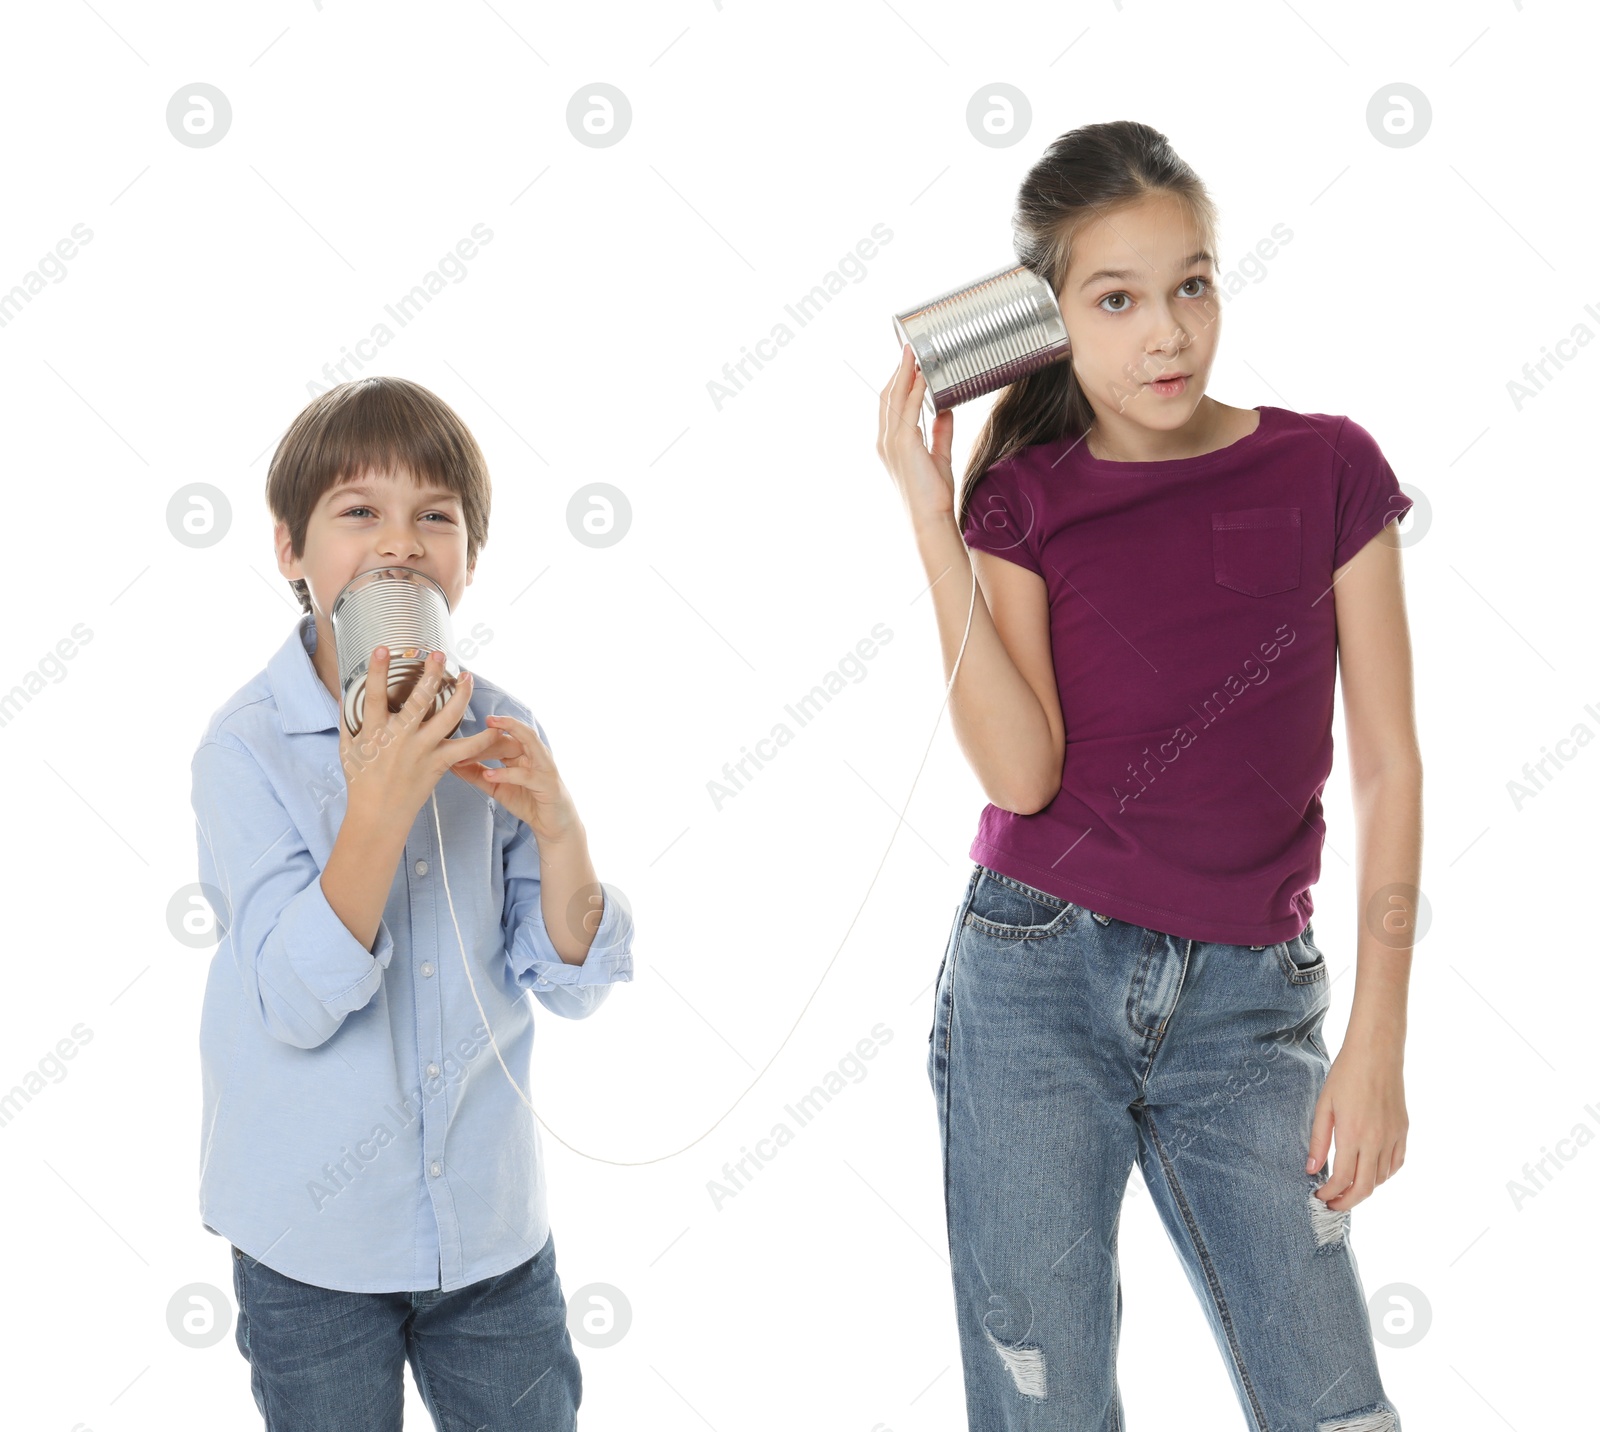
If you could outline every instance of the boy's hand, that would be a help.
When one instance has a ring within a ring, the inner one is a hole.
[[[468,702],[472,683],[470,673],[463,672],[447,704],[434,715],[431,709],[444,674],[443,653],[431,653],[422,676],[398,711],[390,712],[388,704],[388,656],[382,647],[373,653],[366,680],[361,733],[352,739],[341,716],[339,727],[341,765],[347,781],[350,808],[360,806],[384,819],[410,825],[443,774],[464,758],[485,754],[496,756],[505,736],[492,728],[471,737],[451,739],[445,735],[459,724]]]
[[[473,758],[477,753],[462,743],[462,753],[453,768],[454,772],[528,824],[541,846],[559,840],[580,826],[575,806],[559,775],[550,751],[533,728],[509,716],[490,715],[486,720],[488,730],[504,738],[508,749],[489,753],[505,763],[501,769],[490,768]]]

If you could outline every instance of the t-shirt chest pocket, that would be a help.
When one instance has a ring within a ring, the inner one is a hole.
[[[1250,596],[1265,596],[1297,588],[1301,579],[1301,509],[1297,507],[1268,507],[1212,513],[1214,580],[1220,585]]]

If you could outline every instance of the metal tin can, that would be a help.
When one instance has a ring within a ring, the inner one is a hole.
[[[398,711],[425,673],[427,659],[434,649],[444,653],[444,675],[425,721],[448,704],[461,671],[452,653],[453,639],[448,600],[441,586],[422,572],[402,566],[386,566],[358,574],[337,594],[330,611],[340,675],[342,717],[351,735],[359,735],[363,722],[367,678],[374,648],[385,645],[390,653],[387,676],[388,709]]]
[[[1070,346],[1059,306],[1051,287],[1028,267],[1018,265],[1004,268],[894,316],[894,324],[901,343],[909,343],[926,381],[923,409],[930,421],[937,413],[1005,386],[1030,373],[1070,356]]]

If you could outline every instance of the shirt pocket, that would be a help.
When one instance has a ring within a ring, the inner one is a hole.
[[[1214,580],[1220,585],[1250,596],[1261,597],[1294,589],[1300,585],[1302,540],[1300,507],[1267,507],[1212,513]]]

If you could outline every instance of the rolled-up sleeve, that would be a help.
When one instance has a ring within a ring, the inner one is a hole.
[[[312,1049],[329,1040],[350,1012],[366,1007],[376,993],[394,953],[392,933],[382,921],[371,951],[357,940],[330,905],[320,883],[321,870],[259,764],[247,750],[224,737],[203,742],[191,762],[192,796],[202,883],[221,891],[225,908],[216,912],[220,943],[226,946],[265,1029],[276,1039],[301,1048]]]
[[[568,1018],[583,1018],[593,1013],[606,998],[613,983],[633,980],[633,919],[620,891],[600,881],[603,898],[601,919],[583,963],[570,964],[562,960],[549,935],[542,912],[537,842],[528,824],[518,820],[516,831],[503,848],[505,897],[502,929],[513,974],[520,986],[530,990],[550,1011]]]

